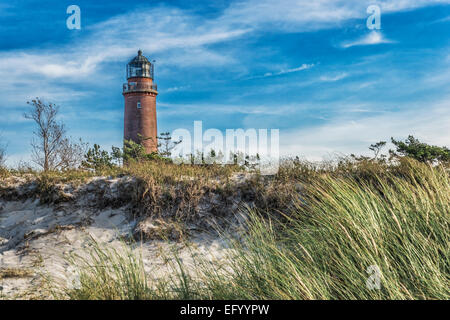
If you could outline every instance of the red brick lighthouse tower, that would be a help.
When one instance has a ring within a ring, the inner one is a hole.
[[[157,152],[157,129],[156,106],[157,87],[154,81],[154,65],[143,55],[140,49],[138,55],[127,64],[127,82],[123,86],[123,93],[125,101],[124,122],[124,140],[132,140],[137,143],[142,143],[147,153]]]

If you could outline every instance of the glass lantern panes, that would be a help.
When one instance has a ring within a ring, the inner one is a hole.
[[[141,51],[139,51],[137,56],[130,61],[127,66],[127,78],[140,77],[145,77],[154,79],[153,78],[153,73],[154,67],[152,63],[145,57],[143,56]]]

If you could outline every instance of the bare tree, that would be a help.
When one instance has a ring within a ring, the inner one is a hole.
[[[64,170],[72,169],[80,167],[84,158],[85,153],[86,153],[88,148],[88,144],[79,139],[79,142],[75,142],[68,138],[64,138],[62,141],[57,153],[58,153],[58,160],[56,166],[58,168]]]
[[[24,113],[24,118],[34,120],[38,128],[34,131],[36,138],[31,142],[32,148],[32,159],[38,165],[43,168],[44,171],[61,169],[64,170],[78,167],[81,163],[85,150],[86,145],[80,139],[80,143],[75,143],[65,136],[66,132],[64,124],[57,119],[59,110],[59,106],[51,103],[45,103],[38,98],[27,103],[33,107],[29,113]]]
[[[30,113],[24,113],[24,118],[34,120],[37,125],[37,129],[34,133],[38,140],[33,140],[31,143],[33,149],[32,151],[33,161],[45,171],[56,169],[57,161],[57,153],[63,142],[65,131],[64,124],[58,122],[57,117],[59,111],[59,107],[51,103],[47,104],[42,101],[38,98],[26,103],[32,105],[33,109]]]

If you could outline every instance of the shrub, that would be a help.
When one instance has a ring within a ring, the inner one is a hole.
[[[112,162],[112,156],[110,156],[108,152],[104,150],[101,150],[100,146],[96,144],[95,143],[92,149],[91,147],[85,155],[85,160],[81,163],[84,168],[99,170],[113,167],[114,165]]]
[[[407,156],[422,162],[446,162],[450,161],[450,150],[446,147],[441,147],[429,145],[421,142],[417,139],[410,135],[405,141],[398,141],[393,138],[391,139],[393,144],[396,146],[396,151],[391,151],[391,154],[397,155]]]

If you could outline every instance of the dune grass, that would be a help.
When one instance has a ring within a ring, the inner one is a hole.
[[[362,181],[359,176],[324,174],[316,177],[299,196],[294,214],[278,220],[262,218],[258,211],[250,211],[249,231],[242,241],[234,241],[235,254],[227,259],[232,271],[225,276],[215,276],[211,270],[205,274],[206,292],[211,293],[211,298],[250,299],[449,299],[449,234],[450,190],[448,174],[442,167],[432,168],[426,165],[411,162],[404,165],[400,170],[372,176]],[[377,266],[381,272],[380,290],[368,288],[366,284],[370,275],[366,272],[369,266]]]
[[[1,279],[12,278],[20,278],[29,277],[34,273],[30,270],[25,268],[0,268],[0,281]]]
[[[294,164],[280,169],[279,174],[272,179],[271,192],[260,190],[256,200],[263,199],[266,203],[274,193],[286,203],[277,206],[257,206],[242,209],[247,218],[246,232],[238,235],[227,235],[232,250],[219,266],[197,257],[195,269],[188,269],[180,262],[174,265],[172,274],[165,279],[150,284],[139,256],[129,253],[123,257],[120,253],[103,249],[94,250],[87,265],[77,265],[81,271],[81,289],[66,291],[66,297],[73,299],[314,299],[449,299],[449,237],[450,181],[447,169],[442,166],[432,166],[403,158],[398,164],[347,164],[332,168],[317,168]],[[380,271],[380,285],[379,289],[367,285],[375,269]],[[259,183],[252,188],[262,188]]]
[[[154,296],[148,285],[148,277],[144,270],[143,264],[141,256],[137,255],[131,248],[124,243],[121,249],[116,249],[103,246],[91,238],[89,248],[84,255],[77,255],[69,257],[68,260],[72,265],[76,265],[76,274],[72,275],[72,281],[68,285],[61,290],[56,290],[52,293],[57,297],[62,298],[89,300],[130,300],[150,299]]]

